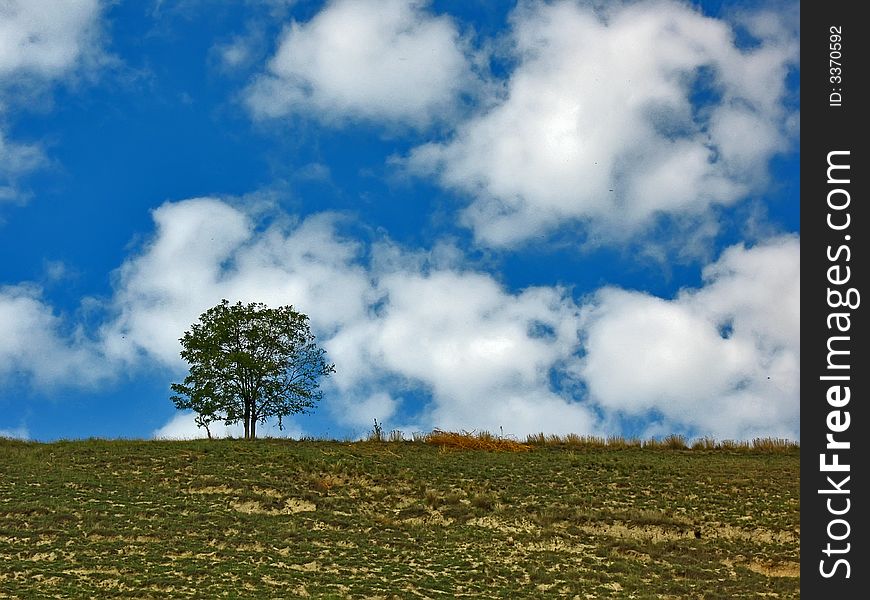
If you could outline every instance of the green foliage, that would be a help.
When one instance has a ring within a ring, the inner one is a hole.
[[[182,383],[172,383],[172,400],[178,409],[191,409],[197,413],[196,424],[205,427],[210,437],[209,423],[222,420],[227,425],[243,420],[246,438],[256,438],[256,424],[277,416],[279,427],[283,427],[282,418],[292,414],[309,412],[323,396],[319,388],[319,379],[334,372],[334,366],[326,361],[325,351],[317,346],[308,324],[308,317],[289,306],[270,308],[261,303],[231,304],[224,299],[220,304],[204,312],[180,340],[183,347],[181,355],[190,365],[188,375]]]

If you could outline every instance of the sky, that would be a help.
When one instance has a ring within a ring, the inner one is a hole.
[[[521,439],[534,432],[647,438],[668,435],[746,440],[770,436],[799,440],[799,4],[790,2],[379,0],[209,2],[205,0],[6,0],[0,3],[0,436],[44,441],[81,438],[178,438],[204,436],[193,415],[175,410],[169,387],[187,374],[178,340],[203,311],[223,300],[293,306],[306,314],[336,373],[322,382],[323,400],[314,412],[260,428],[260,434],[354,439],[368,434],[376,418],[385,431],[488,431]],[[239,436],[239,424],[212,432]]]

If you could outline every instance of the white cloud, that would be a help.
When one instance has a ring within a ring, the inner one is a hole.
[[[459,32],[450,17],[432,15],[424,9],[424,2],[413,0],[334,0],[306,24],[294,22],[284,31],[277,51],[268,64],[267,72],[259,76],[247,91],[247,102],[254,115],[261,118],[313,113],[323,121],[332,122],[352,118],[366,119],[422,126],[451,114],[458,94],[470,82],[470,67],[463,50]]]
[[[433,398],[422,420],[426,425],[450,429],[486,429],[497,432],[500,426],[517,435],[538,431],[590,433],[594,426],[593,417],[582,405],[570,399],[570,389],[556,389],[551,382],[552,371],[564,372],[564,363],[570,361],[578,345],[578,309],[562,289],[531,288],[516,294],[507,292],[488,274],[436,267],[427,273],[402,268],[378,274],[377,290],[383,295],[378,311],[367,318],[342,330],[328,342],[329,354],[341,367],[334,380],[342,393],[376,388],[399,376],[398,393],[404,388],[424,388]],[[359,414],[359,425],[370,421],[373,415]]]
[[[34,169],[45,161],[44,156],[40,148],[35,145],[20,144],[7,141],[0,131],[0,176],[11,176]]]
[[[216,49],[220,60],[224,67],[228,69],[236,69],[246,65],[252,60],[253,51],[250,41],[243,38],[235,38],[230,42],[217,46]]]
[[[507,291],[491,274],[464,268],[461,253],[443,245],[428,252],[410,252],[390,242],[376,243],[367,254],[357,242],[339,236],[340,216],[320,213],[298,222],[281,213],[259,216],[212,197],[164,204],[154,211],[155,235],[118,269],[105,325],[92,337],[67,329],[34,288],[19,286],[0,290],[0,376],[24,375],[44,384],[81,384],[154,363],[170,367],[180,377],[185,371],[178,340],[202,312],[222,299],[290,304],[311,316],[313,328],[338,370],[327,382],[323,409],[351,432],[370,428],[374,417],[388,429],[484,429],[522,436],[532,432],[614,433],[621,417],[661,416],[660,428],[734,438],[768,435],[799,437],[799,241],[785,236],[751,248],[732,246],[703,271],[704,285],[668,300],[641,293],[606,287],[579,305],[560,287],[532,287],[519,291]],[[191,417],[177,415],[154,435],[171,437],[197,433]]]
[[[0,131],[0,202],[21,200],[21,193],[17,186],[17,180],[20,176],[37,168],[45,162],[45,157],[43,151],[38,145],[17,143],[6,140],[1,128]]]
[[[705,268],[703,288],[682,291],[674,300],[666,300],[643,293],[611,288],[602,289],[584,309],[585,354],[578,373],[587,383],[591,399],[609,413],[640,417],[657,410],[667,423],[721,438],[748,438],[765,435],[799,438],[800,278],[799,240],[793,237],[781,237],[749,249],[739,245],[729,248],[717,262]]]
[[[203,311],[226,298],[232,301],[260,301],[270,305],[291,304],[312,317],[312,324],[317,330],[328,333],[364,312],[369,285],[364,270],[352,264],[356,253],[355,244],[337,239],[333,233],[337,215],[321,214],[297,224],[277,220],[264,230],[257,230],[257,221],[240,210],[214,198],[201,198],[175,203],[166,203],[152,212],[157,228],[154,238],[138,254],[127,260],[118,271],[113,306],[118,316],[100,332],[109,357],[135,363],[142,353],[171,366],[182,367],[178,339]]]
[[[332,413],[339,423],[353,427],[358,428],[364,425],[373,424],[373,420],[377,420],[381,424],[386,422],[395,423],[394,417],[401,401],[390,394],[382,391],[360,396],[343,386],[341,401],[331,403]],[[340,377],[343,381],[349,379],[345,374]],[[332,348],[335,346],[334,342],[330,342],[328,347]]]
[[[0,429],[0,438],[26,440],[30,439],[30,436],[28,428],[24,426],[20,426],[13,429]]]
[[[165,424],[152,432],[152,437],[156,439],[179,440],[199,439],[208,437],[208,433],[205,428],[198,427],[195,421],[195,412],[178,412]],[[304,436],[304,432],[290,419],[284,419],[283,429],[279,428],[276,419],[257,424],[257,437],[287,437],[299,439]],[[228,426],[219,421],[208,425],[212,438],[240,438],[244,436],[243,425],[239,423]]]
[[[0,79],[15,74],[31,74],[46,78],[55,78],[67,72],[81,62],[96,56],[97,23],[101,8],[98,0],[69,0],[60,5],[55,0],[6,0],[0,6]]]
[[[336,235],[336,215],[316,215],[298,223],[277,221],[263,230],[252,217],[218,199],[202,198],[163,205],[153,212],[157,228],[153,239],[118,270],[114,301],[117,316],[101,332],[108,358],[134,364],[146,356],[183,371],[178,339],[202,311],[223,299],[264,302],[271,305],[292,304],[312,317],[312,324],[338,371],[329,382],[338,393],[328,407],[346,426],[369,426],[372,418],[387,421],[397,413],[404,395],[421,387],[433,395],[426,423],[449,427],[486,427],[494,429],[517,420],[531,430],[587,431],[593,421],[583,409],[550,389],[550,371],[569,358],[577,342],[577,310],[562,291],[536,287],[516,295],[508,293],[488,275],[462,271],[441,263],[452,254],[442,249],[433,254],[439,259],[424,265],[419,258],[390,245],[376,251],[383,256],[369,270],[360,265],[358,244]]]
[[[40,289],[27,285],[0,287],[0,381],[13,378],[30,382],[37,387],[46,388],[61,385],[92,386],[108,378],[107,366],[100,361],[96,349],[79,330],[67,331],[61,318],[55,315],[51,307],[40,299]]]
[[[730,24],[701,15],[686,5],[665,1],[611,5],[599,10],[565,1],[550,4],[525,2],[514,14],[512,40],[518,64],[508,80],[505,94],[496,99],[493,107],[459,126],[448,142],[424,144],[411,152],[407,165],[420,174],[435,174],[443,184],[473,198],[462,217],[483,244],[506,247],[542,235],[566,223],[584,223],[590,234],[607,239],[627,239],[651,225],[662,215],[704,216],[714,206],[733,204],[765,180],[768,158],[787,147],[790,114],[782,108],[786,73],[798,60],[798,42],[770,15],[754,19],[752,31],[761,38],[759,47],[739,50]]]
[[[27,194],[20,189],[18,178],[45,163],[44,153],[38,144],[10,141],[4,133],[3,126],[11,107],[30,104],[46,84],[80,71],[82,66],[97,65],[104,59],[99,47],[99,23],[101,8],[99,0],[69,0],[61,6],[55,0],[5,0],[0,3],[0,201],[24,201]]]

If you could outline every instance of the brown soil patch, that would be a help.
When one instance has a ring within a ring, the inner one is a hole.
[[[52,562],[56,560],[59,554],[53,551],[48,553],[36,553],[28,559],[31,561],[45,561]]]
[[[799,543],[799,531],[795,532],[789,531],[773,531],[761,528],[749,530],[734,527],[730,525],[718,524],[702,527],[703,534],[714,538],[737,539],[749,541],[780,544],[789,543]]]
[[[219,485],[217,486],[207,486],[187,489],[187,493],[191,494],[208,495],[227,495],[240,496],[251,493],[277,499],[283,498],[283,494],[277,490],[255,486],[249,491],[242,490],[225,485]]]
[[[307,572],[319,571],[319,564],[316,560],[308,563],[300,565],[290,565],[289,568],[293,570]]]
[[[240,491],[225,485],[219,486],[208,486],[197,488],[189,488],[186,493],[193,494],[215,494],[238,495]]]
[[[650,540],[655,542],[696,538],[695,528],[670,528],[656,525],[636,526],[627,525],[623,523],[600,523],[581,527],[584,532],[594,535],[604,535],[615,537]],[[798,538],[794,533],[786,531],[772,531],[759,528],[752,530],[746,530],[727,525],[706,525],[698,528],[703,538],[712,539],[728,539],[762,543],[798,543]]]
[[[756,561],[752,561],[746,566],[752,571],[770,577],[800,577],[800,563],[792,562],[772,563],[768,564]]]
[[[278,499],[283,498],[283,494],[277,490],[272,489],[268,488],[263,488],[255,486],[251,489],[253,489],[254,493],[268,497]]]
[[[509,523],[507,523],[491,516],[484,516],[471,519],[467,522],[471,525],[492,529],[506,533],[525,533],[533,531],[536,527],[530,522],[525,520]]]
[[[555,551],[573,554],[578,554],[587,555],[591,553],[594,554],[596,547],[595,545],[572,543],[567,542],[559,538],[546,541],[533,542],[525,544],[518,544],[516,549],[526,552],[536,552]]]
[[[430,511],[425,516],[419,517],[411,517],[403,520],[404,523],[415,525],[436,526],[448,526],[454,523],[453,518],[448,518],[438,511]]]
[[[271,515],[294,514],[302,512],[311,512],[316,511],[316,505],[309,501],[294,499],[292,498],[285,501],[283,507],[279,508],[270,508],[264,507],[259,501],[231,501],[230,506],[239,512],[247,514],[264,514]]]

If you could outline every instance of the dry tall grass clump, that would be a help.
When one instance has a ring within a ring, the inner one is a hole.
[[[715,450],[738,451],[744,452],[753,451],[770,453],[783,452],[787,452],[800,447],[799,442],[783,438],[774,438],[770,437],[760,438],[756,438],[751,441],[726,439],[718,441],[709,437],[695,439],[691,445],[692,450]]]
[[[605,437],[570,433],[563,436],[541,432],[527,435],[525,442],[516,441],[513,437],[497,436],[487,431],[453,432],[436,429],[429,433],[414,432],[408,440],[399,429],[385,433],[380,423],[375,420],[373,429],[366,439],[371,442],[403,442],[410,441],[454,449],[523,452],[547,448],[585,450],[608,449],[612,450],[647,449],[663,450],[750,451],[770,453],[788,452],[800,448],[798,442],[783,438],[756,438],[751,441],[726,439],[718,441],[711,437],[696,438],[690,442],[683,435],[671,434],[661,438],[642,439],[635,437],[627,438],[616,435]]]
[[[770,452],[778,452],[787,451],[793,448],[799,448],[800,446],[798,442],[782,438],[775,438],[767,437],[765,438],[756,438],[752,440],[752,448],[755,450],[760,450]]]
[[[603,437],[591,435],[580,435],[573,433],[566,434],[565,436],[560,436],[556,434],[545,434],[543,432],[535,434],[528,434],[526,443],[530,445],[542,447],[592,448],[604,448],[607,444],[607,440]]]
[[[748,442],[729,439],[718,441],[717,448],[723,450],[738,451],[743,450],[747,450],[751,447]]]
[[[476,450],[522,452],[532,450],[528,445],[513,440],[495,436],[489,432],[483,431],[478,433],[470,432],[449,432],[436,429],[425,436],[424,441],[429,444],[445,448],[451,448],[467,450]]]
[[[643,443],[641,439],[635,437],[629,438],[625,438],[621,436],[609,436],[607,439],[607,447],[613,449],[641,448]]]
[[[653,449],[653,448],[660,449],[683,450],[688,449],[685,437],[677,434],[671,434],[661,439],[652,438],[643,442],[643,447]]]
[[[713,438],[706,437],[697,439],[692,443],[691,448],[694,450],[715,450],[718,446],[716,442]]]
[[[640,448],[645,444],[638,438],[627,438],[615,435],[607,437],[592,435],[582,435],[571,433],[562,436],[551,434],[538,433],[527,435],[527,444],[539,447],[558,447],[580,449],[619,449]]]

